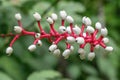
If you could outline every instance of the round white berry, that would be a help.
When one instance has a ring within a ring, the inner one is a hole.
[[[105,37],[105,39],[104,37],[102,41],[105,43],[108,43],[109,41],[109,39]]]
[[[57,18],[57,14],[53,13],[52,12],[51,17],[54,21],[56,21],[58,17]]]
[[[21,33],[22,32],[22,28],[19,26],[14,26],[14,31],[17,33]]]
[[[74,21],[74,20],[71,16],[67,16],[66,20],[70,23],[73,23]]]
[[[86,24],[85,23],[85,21],[86,17],[85,15],[82,19],[82,23]]]
[[[101,35],[103,36],[107,36],[108,32],[106,28],[102,28],[101,31]]]
[[[79,54],[81,55],[85,54],[85,50],[83,48],[79,48],[78,51]]]
[[[33,44],[29,46],[28,49],[28,50],[32,52],[36,49],[36,45]]]
[[[60,56],[60,50],[59,49],[55,49],[53,53],[53,55],[58,56]]]
[[[37,42],[38,46],[42,46],[42,41],[41,40],[37,40],[39,41]]]
[[[87,26],[86,32],[87,31],[89,33],[93,33],[94,32],[94,28],[91,26]]]
[[[70,27],[67,27],[66,30],[69,34],[71,34],[71,30]]]
[[[36,20],[39,21],[41,20],[41,15],[37,12],[36,11],[33,15]]]
[[[57,45],[56,44],[52,44],[49,48],[49,51],[52,52],[56,49],[57,49]]]
[[[76,24],[75,27],[73,29],[74,33],[78,35],[80,34],[81,30]]]
[[[78,37],[77,36],[76,41],[78,44],[83,44],[85,42],[83,37]]]
[[[106,51],[111,52],[113,51],[113,47],[109,46],[108,45],[105,49]]]
[[[92,61],[95,57],[95,53],[94,52],[90,52],[88,55],[88,60]]]
[[[74,49],[74,47],[72,46],[70,46],[70,50],[73,51]]]
[[[18,20],[21,20],[22,18],[20,13],[16,13],[18,14],[15,14],[15,18]]]
[[[70,49],[67,49],[63,52],[62,57],[63,55],[66,60],[69,56],[71,52]]]
[[[86,26],[90,26],[92,23],[91,19],[88,17],[84,17],[83,20],[85,21],[83,21]]]
[[[95,24],[95,28],[99,30],[103,27],[102,26],[100,22],[98,22]]]
[[[71,44],[75,42],[75,38],[71,36],[68,36],[67,38],[67,42]]]
[[[53,24],[53,19],[49,17],[47,17],[47,21],[49,24]]]
[[[66,19],[67,15],[67,13],[63,10],[64,11],[60,11],[60,16],[62,19]]]
[[[64,26],[60,26],[59,29],[60,34],[61,33],[65,33],[66,32],[66,28]]]
[[[9,55],[11,55],[13,51],[13,48],[12,47],[8,47],[6,50],[6,54]]]
[[[40,38],[41,34],[40,33],[36,33],[35,36],[35,38]]]

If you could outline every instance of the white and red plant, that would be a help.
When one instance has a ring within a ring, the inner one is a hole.
[[[86,44],[90,44],[90,53],[88,55],[88,60],[93,60],[95,56],[94,48],[99,48],[99,46],[102,46],[106,51],[110,52],[114,49],[110,46],[106,46],[106,44],[104,44],[109,42],[109,39],[105,37],[108,33],[107,29],[104,26],[103,28],[100,22],[97,22],[95,25],[95,29],[91,26],[92,22],[90,18],[88,17],[83,17],[82,20],[82,26],[80,27],[76,25],[74,25],[74,20],[71,16],[67,15],[67,13],[63,10],[64,11],[60,11],[61,24],[59,28],[59,31],[55,30],[54,25],[58,17],[54,12],[50,17],[47,18],[47,22],[48,22],[50,26],[50,30],[49,33],[46,33],[42,27],[40,21],[41,23],[41,18],[40,14],[36,12],[34,15],[33,13],[33,15],[36,20],[38,24],[39,30],[40,28],[40,33],[26,31],[23,27],[21,21],[22,18],[20,14],[19,13],[15,14],[15,18],[16,18],[18,22],[18,26],[16,26],[15,25],[14,30],[17,34],[14,35],[12,34],[9,35],[14,36],[13,40],[10,42],[9,46],[6,50],[7,55],[8,54],[11,54],[13,52],[13,48],[12,47],[15,41],[21,37],[21,36],[28,35],[33,36],[35,40],[34,40],[33,44],[31,44],[28,48],[29,51],[33,51],[35,50],[37,45],[41,46],[42,45],[42,41],[40,41],[44,38],[48,39],[52,44],[51,45],[49,48],[49,51],[54,55],[59,56],[61,52],[58,46],[58,43],[63,40],[65,40],[66,48],[64,52],[63,50],[62,57],[63,55],[66,60],[74,49],[73,44],[76,43],[80,46],[79,47],[78,53],[80,54],[80,58],[83,59],[85,59],[85,52],[84,48]],[[69,27],[66,27],[65,22],[66,20],[69,24],[69,26],[67,25]],[[96,37],[99,32],[100,34],[100,36],[98,37]]]

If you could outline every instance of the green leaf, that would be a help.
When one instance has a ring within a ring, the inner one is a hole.
[[[39,72],[35,72],[30,75],[27,80],[46,80],[51,79],[60,78],[61,76],[61,74],[59,72],[51,70],[46,70]]]
[[[4,73],[2,72],[0,72],[0,80],[13,80],[13,79]]]

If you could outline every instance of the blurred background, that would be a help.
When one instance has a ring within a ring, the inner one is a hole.
[[[81,25],[81,20],[83,16],[89,16],[93,22],[92,22],[93,27],[97,20],[101,22],[103,26],[107,27],[108,31],[109,31],[108,38],[110,39],[110,43],[106,44],[113,46],[114,50],[111,54],[109,52],[107,56],[102,48],[99,48],[101,49],[95,51],[96,55],[96,58],[91,62],[86,59],[87,60],[80,60],[79,55],[77,52],[78,47],[79,46],[75,45],[75,50],[71,56],[66,60],[62,57],[56,57],[49,53],[48,48],[50,44],[46,39],[42,40],[43,44],[43,46],[36,48],[38,49],[34,52],[29,52],[27,48],[28,48],[28,46],[32,44],[33,40],[33,38],[29,36],[24,36],[20,38],[20,39],[16,41],[13,47],[14,49],[14,53],[10,56],[5,55],[5,51],[13,37],[6,37],[4,38],[0,37],[0,80],[120,80],[120,36],[119,38],[120,30],[120,0],[0,0],[0,34],[7,34],[11,32],[14,33],[13,28],[17,23],[16,19],[14,18],[14,14],[19,12],[22,16],[22,22],[25,29],[31,31],[39,32],[39,30],[36,22],[34,18],[33,19],[33,14],[34,12],[38,12],[41,14],[42,18],[41,24],[46,31],[47,33],[49,30],[49,26],[47,22],[46,21],[46,17],[51,15],[50,14],[54,12],[58,14],[60,10],[66,10],[66,12],[74,18],[76,25],[77,23],[80,27]],[[64,52],[65,46],[63,42],[62,42],[58,45],[62,52],[63,50]],[[60,25],[60,20],[58,20],[55,25],[56,30]],[[89,46],[90,45],[86,46],[86,51],[89,51]]]

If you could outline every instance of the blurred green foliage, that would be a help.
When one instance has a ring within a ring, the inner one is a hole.
[[[60,10],[66,10],[70,16],[71,15],[75,20],[75,24],[81,25],[81,18],[84,16],[89,16],[92,20],[94,25],[96,21],[100,21],[108,28],[109,32],[110,43],[108,45],[114,46],[114,50],[111,55],[110,53],[109,55],[105,55],[103,50],[101,49],[95,51],[96,53],[96,58],[91,62],[84,60],[85,61],[80,60],[77,52],[78,46],[75,45],[75,50],[69,59],[65,60],[61,57],[56,57],[50,54],[49,54],[48,50],[49,42],[45,40],[42,40],[43,44],[43,46],[42,47],[38,47],[36,51],[31,53],[27,49],[28,46],[33,43],[33,38],[28,36],[21,37],[14,45],[13,47],[14,49],[14,53],[9,57],[5,55],[5,50],[12,38],[8,37],[4,38],[0,38],[0,80],[120,80],[120,48],[120,44],[119,39],[120,41],[119,33],[120,35],[120,29],[119,25],[120,21],[120,0],[67,0],[0,0],[0,34],[4,33],[5,34],[10,33],[8,32],[13,32],[13,26],[18,24],[16,20],[15,21],[14,14],[18,12],[20,12],[21,13],[23,17],[22,22],[25,28],[30,31],[34,31],[39,32],[37,25],[32,15],[35,11],[39,12],[42,16],[42,21],[41,23],[44,29],[47,31],[49,30],[49,26],[45,20],[47,16],[48,16],[53,12],[57,13],[58,15]],[[59,45],[59,46],[63,52],[65,46],[63,42],[62,41]],[[60,20],[58,20],[55,25],[56,30],[60,24]],[[90,46],[86,46],[86,50],[88,50],[87,48]]]

